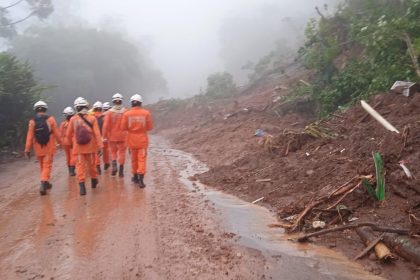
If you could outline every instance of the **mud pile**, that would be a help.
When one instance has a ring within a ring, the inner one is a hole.
[[[212,168],[198,177],[202,182],[251,202],[263,198],[260,202],[277,213],[281,223],[292,220],[323,191],[337,188],[352,179],[361,176],[376,176],[372,152],[380,152],[384,161],[386,185],[386,198],[384,203],[377,202],[362,185],[356,188],[335,205],[349,211],[336,211],[336,207],[331,207],[332,211],[311,211],[298,225],[298,230],[313,231],[313,221],[324,221],[328,227],[353,222],[372,222],[385,226],[410,229],[414,235],[419,233],[417,219],[420,215],[420,107],[420,94],[407,97],[392,93],[384,93],[371,98],[368,102],[399,130],[400,134],[389,132],[357,105],[344,112],[337,112],[328,119],[314,123],[315,117],[300,110],[277,110],[278,106],[287,102],[273,103],[279,97],[287,95],[288,90],[278,93],[278,86],[269,90],[265,89],[241,97],[213,101],[211,108],[206,111],[204,105],[170,111],[163,117],[154,107],[159,120],[167,125],[159,131],[166,135],[180,148],[194,154]],[[337,248],[351,258],[363,251],[364,245],[354,230],[349,230],[314,239],[318,243]],[[367,270],[388,278],[411,277],[416,274],[416,266],[401,259],[388,266],[369,261],[373,256],[362,260]],[[408,179],[399,164],[402,159],[416,178]],[[284,77],[277,80],[277,84],[290,86],[297,78]],[[267,133],[265,138],[254,137],[255,129],[262,129]],[[332,201],[321,205],[323,209],[334,206]]]

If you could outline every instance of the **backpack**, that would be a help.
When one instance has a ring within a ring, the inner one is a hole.
[[[38,143],[42,146],[46,146],[49,141],[51,132],[49,127],[47,123],[47,119],[50,117],[47,115],[38,115],[34,117],[35,127],[35,138]]]
[[[97,120],[100,131],[102,134],[102,130],[104,119],[104,115],[100,115],[102,116],[97,117]]]
[[[79,125],[76,127],[75,136],[77,144],[84,145],[88,144],[91,140],[92,139],[92,135],[91,131],[85,126],[83,125]],[[92,129],[93,127],[93,125],[82,116],[80,116],[85,123]]]

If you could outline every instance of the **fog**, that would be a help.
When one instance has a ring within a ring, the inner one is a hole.
[[[102,28],[113,28],[126,33],[135,40],[140,42],[147,48],[154,63],[167,80],[170,96],[190,96],[198,93],[201,87],[205,87],[207,77],[210,73],[227,70],[232,73],[239,84],[246,82],[246,72],[240,69],[248,62],[255,62],[272,49],[278,41],[294,46],[302,40],[303,29],[307,20],[316,15],[315,6],[323,7],[326,2],[331,6],[332,0],[279,0],[275,1],[265,0],[176,0],[70,0],[66,1],[55,1],[56,11],[47,22],[81,20]]]

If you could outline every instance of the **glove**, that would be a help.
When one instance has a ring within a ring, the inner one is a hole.
[[[32,159],[31,158],[31,153],[29,152],[25,152],[25,155],[28,160]]]

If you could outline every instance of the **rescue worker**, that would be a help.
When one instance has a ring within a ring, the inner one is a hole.
[[[109,146],[107,141],[104,141],[103,154],[104,170],[107,170],[110,166],[110,159],[109,150]],[[102,106],[102,109],[103,115],[105,118],[106,113],[111,107],[111,106],[109,102],[104,102]],[[102,131],[102,137],[103,135],[103,129]]]
[[[94,116],[88,115],[88,109],[89,105],[86,99],[80,97],[75,100],[74,105],[77,113],[70,121],[68,131],[68,139],[72,141],[73,145],[73,153],[76,157],[76,172],[80,190],[80,195],[86,195],[86,188],[85,184],[86,176],[86,172],[85,168],[87,164],[88,173],[91,178],[91,187],[96,188],[98,184],[98,176],[95,163],[96,154],[103,146],[98,124],[96,119]]]
[[[74,156],[72,152],[72,142],[68,140],[67,133],[69,123],[70,119],[74,116],[75,113],[72,107],[66,107],[63,112],[64,120],[61,122],[60,126],[61,146],[64,151],[66,156],[66,160],[68,168],[69,174],[71,176],[75,176],[75,165],[76,161]]]
[[[127,133],[121,129],[121,124],[122,116],[126,109],[122,104],[123,100],[123,95],[117,93],[112,96],[112,106],[110,110],[105,114],[103,130],[104,136],[104,142],[109,141],[109,146],[112,162],[112,171],[111,175],[114,176],[118,173],[120,178],[124,176],[124,167],[126,152],[126,143]],[[120,165],[118,169],[117,163]]]
[[[124,131],[128,131],[127,144],[130,150],[131,155],[132,173],[132,181],[141,188],[145,188],[144,178],[146,171],[146,166],[148,143],[148,132],[153,128],[153,124],[150,112],[142,107],[143,100],[141,95],[135,94],[130,99],[132,108],[124,113],[121,126]]]
[[[102,137],[103,120],[104,116],[102,112],[102,106],[103,106],[102,102],[98,101],[93,104],[92,109],[93,116],[95,116],[97,120],[99,128]],[[96,159],[95,161],[98,174],[102,174],[101,165],[100,159],[101,155],[99,153],[96,155]]]
[[[30,150],[31,151],[32,146],[39,162],[40,168],[40,195],[47,195],[47,190],[52,188],[52,184],[49,182],[51,174],[53,161],[53,157],[56,151],[56,143],[61,144],[60,137],[56,121],[53,117],[46,114],[49,105],[43,101],[39,101],[34,104],[35,117],[29,121],[28,129],[25,148],[25,155],[29,160],[31,156]],[[52,133],[54,137],[50,137]]]

